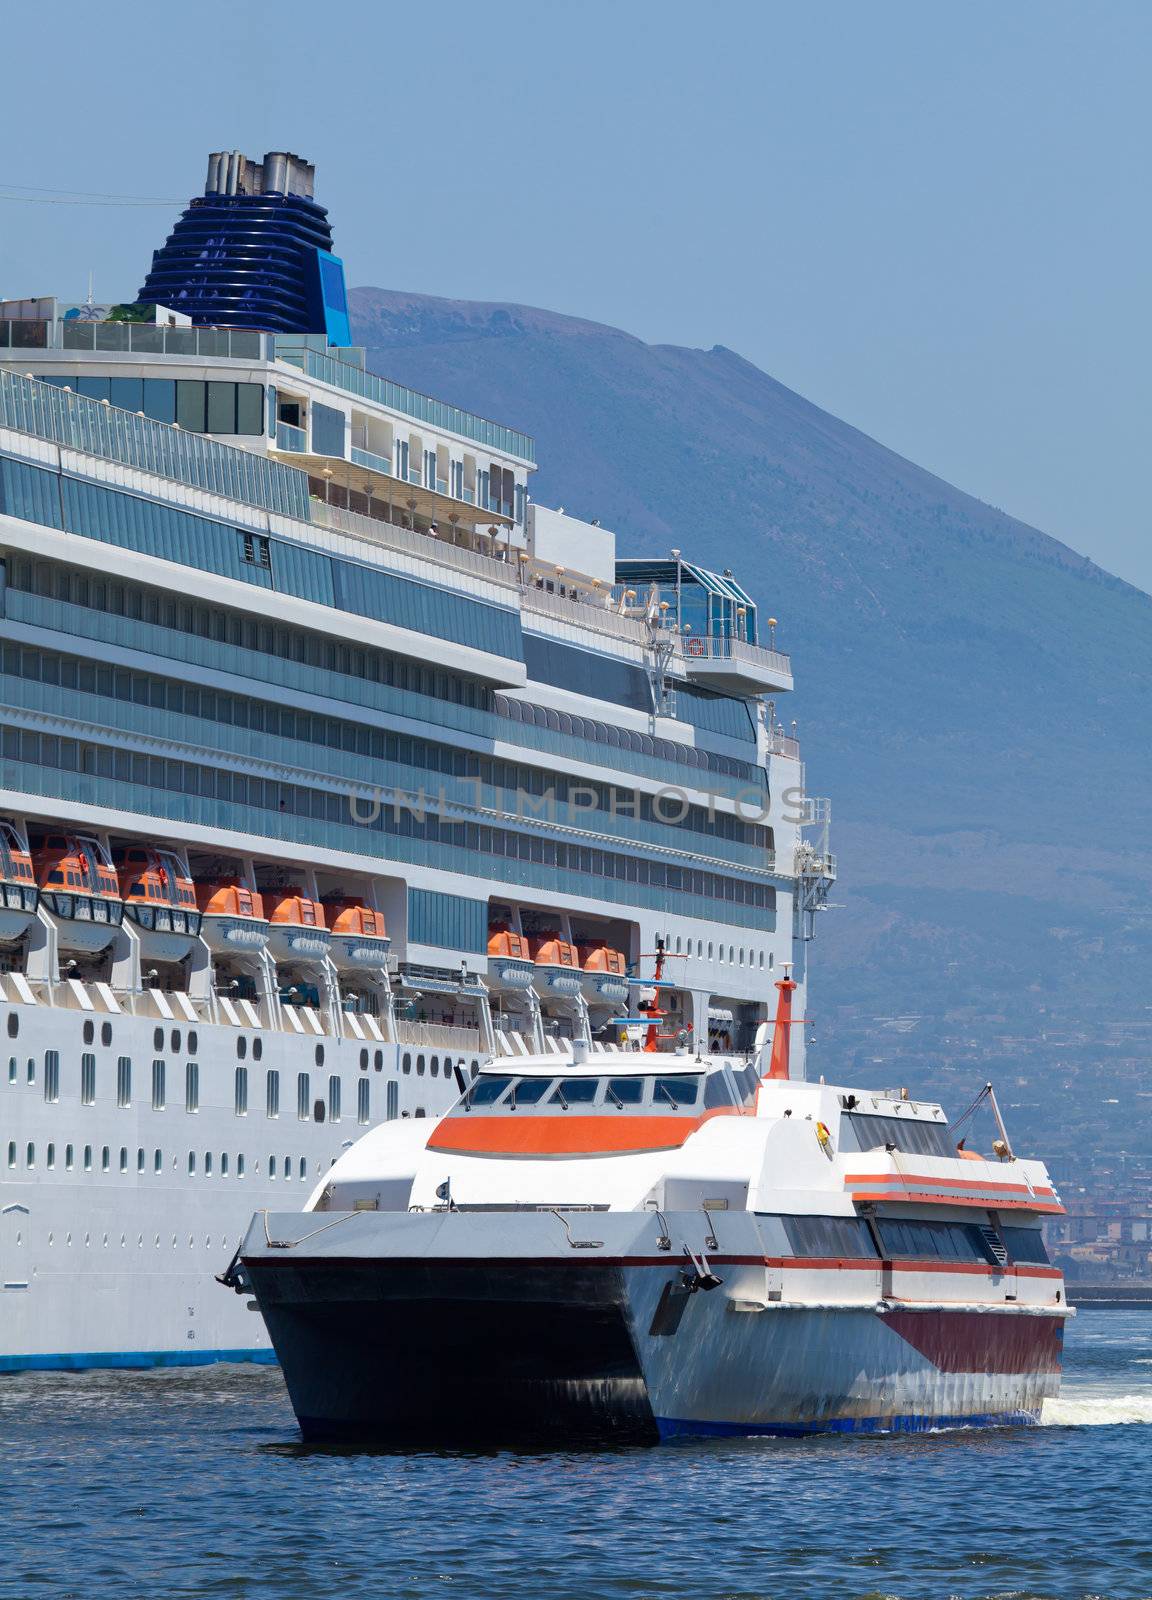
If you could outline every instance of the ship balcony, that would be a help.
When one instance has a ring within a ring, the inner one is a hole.
[[[442,526],[461,524],[471,529],[515,528],[515,519],[504,511],[482,508],[449,494],[447,479],[437,479],[434,485],[424,484],[420,471],[410,470],[407,480],[396,475],[388,458],[357,446],[350,447],[350,457],[325,455],[308,448],[303,429],[277,423],[276,453],[291,454],[291,464],[301,468],[325,486],[316,499],[328,500],[332,490],[338,491],[337,504],[343,503],[346,495],[353,494]],[[286,443],[281,443],[281,431],[287,429]]]
[[[789,655],[726,636],[678,635],[676,654],[689,682],[725,694],[744,696],[787,691],[794,687]]]

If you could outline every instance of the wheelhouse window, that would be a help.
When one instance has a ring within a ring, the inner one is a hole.
[[[619,1108],[641,1104],[644,1098],[645,1080],[641,1077],[627,1077],[607,1080],[606,1097],[607,1102]]]
[[[466,1102],[471,1106],[483,1106],[495,1104],[509,1087],[513,1080],[509,1076],[482,1075],[473,1086]]]
[[[841,1150],[865,1152],[884,1148],[889,1145],[902,1152],[934,1156],[955,1157],[955,1146],[945,1124],[895,1116],[883,1116],[847,1111],[841,1115],[839,1143]]]
[[[558,1104],[565,1108],[570,1105],[588,1105],[596,1100],[601,1083],[600,1079],[579,1077],[577,1078],[561,1078],[548,1100],[548,1104]]]
[[[1041,1229],[1018,1226],[1002,1226],[1000,1232],[1009,1255],[1013,1262],[1029,1264],[1048,1264],[1050,1260]]]
[[[699,1098],[701,1083],[701,1077],[693,1075],[689,1076],[659,1077],[655,1080],[654,1091],[654,1104],[658,1107],[662,1105],[678,1108],[694,1106]]]

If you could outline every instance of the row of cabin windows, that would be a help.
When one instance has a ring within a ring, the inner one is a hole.
[[[297,1113],[299,1120],[338,1121],[342,1120],[342,1089],[340,1077],[334,1073],[328,1077],[327,1098],[312,1099],[310,1072],[297,1073]],[[95,1105],[97,1095],[97,1066],[95,1054],[84,1052],[80,1059],[80,1104]],[[116,1066],[116,1099],[118,1108],[129,1108],[133,1100],[133,1065],[130,1057],[120,1056]],[[54,1102],[60,1099],[60,1074],[59,1051],[45,1051],[43,1077],[44,1100]],[[154,1111],[167,1109],[167,1071],[164,1059],[154,1059],[151,1066],[151,1103]],[[200,1109],[200,1064],[189,1061],[184,1067],[184,1109],[192,1114]],[[239,1065],[234,1072],[234,1110],[237,1117],[249,1114],[249,1068]],[[268,1117],[280,1116],[280,1072],[270,1068],[265,1075],[265,1110]],[[357,1082],[357,1121],[366,1125],[371,1119],[371,1081],[362,1079]],[[21,1081],[20,1059],[11,1055],[8,1064],[8,1081],[11,1086]],[[28,1057],[23,1080],[32,1085],[36,1080],[36,1058]],[[322,1046],[318,1046],[318,1061],[322,1059]],[[377,1052],[381,1065],[383,1052]],[[445,1057],[445,1076],[449,1066]]]
[[[40,380],[99,401],[108,400],[112,406],[196,433],[260,436],[265,432],[264,387],[255,383],[52,374],[40,374]]]
[[[186,1166],[188,1176],[195,1174],[244,1177],[248,1171],[245,1153],[236,1153],[234,1161],[228,1152],[219,1152],[218,1163],[214,1152],[205,1150],[201,1158],[195,1150],[188,1150]],[[275,1179],[280,1171],[286,1180],[295,1176],[302,1180],[308,1177],[308,1158],[285,1155],[278,1170],[278,1156],[270,1155],[267,1160],[267,1178]],[[78,1170],[110,1172],[114,1169],[112,1146],[104,1145],[97,1153],[93,1145],[84,1145]],[[154,1175],[161,1175],[165,1169],[162,1149],[154,1148],[150,1163],[147,1150],[140,1146],[136,1151],[135,1168],[138,1175],[151,1169]],[[77,1171],[76,1146],[68,1142],[64,1147],[62,1165],[64,1171]],[[57,1145],[50,1141],[44,1148],[44,1169],[50,1171],[57,1169]],[[35,1170],[37,1166],[37,1148],[35,1142],[28,1142],[24,1150],[24,1170]],[[20,1151],[16,1140],[10,1140],[7,1149],[7,1165],[10,1171],[18,1168]],[[117,1169],[122,1175],[131,1171],[130,1148],[119,1147]],[[253,1175],[260,1175],[260,1162],[256,1160]]]
[[[746,784],[763,783],[763,771],[750,761],[496,693],[480,682],[404,658],[350,644],[244,613],[26,556],[13,556],[9,563],[8,587],[292,662],[474,710],[596,744],[735,778]]]
[[[532,864],[571,875],[574,893],[592,886],[600,896],[654,903],[670,892],[714,903],[700,909],[723,919],[721,908],[740,908],[741,915],[770,927],[777,903],[775,886],[748,876],[729,875],[613,849],[440,816],[435,801],[406,806],[368,803],[369,815],[355,814],[348,795],[338,791],[279,781],[217,767],[100,745],[15,727],[0,728],[0,754],[5,760],[121,784],[133,784],[182,797],[177,809],[199,810],[199,800],[228,805],[241,814],[224,825],[265,828],[264,818],[247,815],[252,812],[279,817],[281,830],[287,818],[305,819],[329,837],[332,828],[358,829],[366,845],[373,834],[395,841],[413,840],[441,851],[457,850],[470,859],[480,855],[491,874],[493,859]],[[613,889],[615,885],[628,886],[626,896]]]
[[[425,1075],[426,1070],[431,1077],[436,1078],[442,1072],[445,1079],[452,1077],[454,1066],[458,1064],[463,1071],[465,1063],[461,1058],[458,1063],[452,1057],[445,1055],[442,1060],[438,1055],[433,1054],[426,1058],[423,1053],[416,1054],[414,1059],[411,1052],[405,1052],[401,1059],[401,1072],[407,1075],[415,1071],[416,1076],[421,1077]],[[471,1077],[475,1076],[479,1069],[479,1061],[474,1059],[471,1064]]]
[[[770,848],[771,832],[738,815],[690,804],[681,796],[652,796],[613,784],[599,783],[488,756],[424,738],[391,732],[261,699],[19,645],[0,646],[4,674],[171,714],[185,722],[198,719],[275,739],[276,743],[307,746],[301,758],[331,749],[411,771],[377,775],[379,783],[421,784],[445,777],[498,791],[497,804],[509,810],[520,796],[544,797],[550,821],[557,806],[575,807],[604,831],[619,832],[618,816],[662,827],[671,827],[756,848]]]
[[[663,938],[667,953],[694,955],[699,959],[705,958],[705,947],[708,960],[715,960],[722,964],[745,966],[761,970],[774,968],[774,955],[762,949],[758,950],[708,941],[706,946],[704,940],[667,935]]]

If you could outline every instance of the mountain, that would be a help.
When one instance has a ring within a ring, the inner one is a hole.
[[[1086,1119],[1096,1151],[1110,1148],[1117,1098],[1131,1126],[1149,1062],[1152,834],[1152,599],[1035,529],[963,493],[797,395],[730,350],[653,346],[611,327],[513,304],[481,304],[364,287],[352,293],[355,334],[374,370],[527,430],[539,442],[534,497],[615,528],[629,553],[663,553],[678,544],[707,566],[730,566],[778,626],[777,643],[793,653],[799,689],[782,716],[799,720],[810,792],[833,796],[840,907],[823,919],[812,973],[819,1069],[832,1076],[851,1067],[882,1080],[998,1076],[1056,1137]],[[1117,1176],[1152,1152],[1147,1132],[1126,1133]]]

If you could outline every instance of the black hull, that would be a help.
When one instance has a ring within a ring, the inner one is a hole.
[[[291,1263],[250,1263],[251,1278],[280,1360],[301,1430],[308,1440],[357,1440],[389,1445],[464,1448],[655,1444],[659,1436],[625,1316],[619,1272],[539,1265],[351,1260]]]

